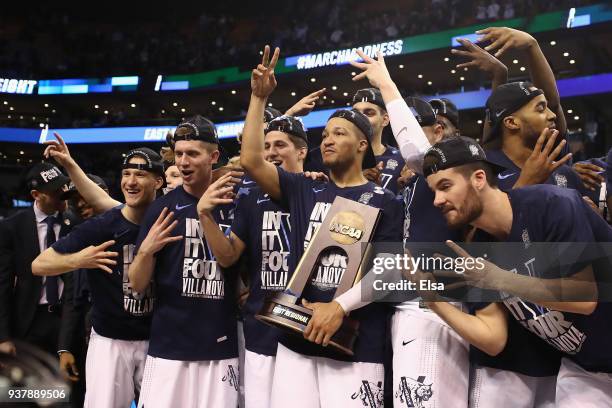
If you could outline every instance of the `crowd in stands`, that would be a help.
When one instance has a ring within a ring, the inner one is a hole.
[[[374,2],[343,0],[309,2],[290,0],[282,2],[273,1],[262,4],[241,4],[238,8],[230,2],[223,4],[177,7],[171,10],[126,10],[114,8],[106,13],[95,9],[87,13],[72,9],[61,10],[55,4],[38,6],[26,13],[22,11],[0,13],[0,76],[44,79],[48,78],[191,73],[232,66],[246,66],[259,51],[263,43],[273,38],[273,45],[281,47],[287,56],[370,43],[497,20],[532,16],[536,14],[595,3],[591,0],[562,0],[553,2],[537,0],[389,0]]]

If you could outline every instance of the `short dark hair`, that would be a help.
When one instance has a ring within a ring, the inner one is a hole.
[[[498,187],[497,176],[492,169],[490,165],[485,162],[479,161],[476,162],[470,163],[462,165],[455,167],[455,170],[462,174],[464,178],[469,179],[474,172],[478,170],[483,170],[485,173],[488,185],[494,188]]]
[[[291,134],[287,134],[290,140],[297,149],[306,148],[308,148],[308,145],[306,141],[302,138]]]

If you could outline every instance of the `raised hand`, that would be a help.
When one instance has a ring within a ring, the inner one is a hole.
[[[174,236],[170,235],[177,225],[179,221],[175,220],[173,222],[174,213],[167,210],[169,209],[165,207],[160,214],[158,218],[151,227],[146,237],[143,241],[140,246],[139,252],[149,253],[149,254],[154,255],[169,243],[181,240],[183,236]]]
[[[307,178],[309,178],[314,181],[319,181],[328,182],[329,178],[325,173],[321,172],[310,171],[306,171],[302,174]]]
[[[115,240],[109,240],[99,245],[87,247],[75,254],[75,269],[100,269],[112,274],[113,270],[108,266],[113,266],[118,263],[112,258],[117,258],[118,254],[117,252],[106,251],[109,247],[115,244]]]
[[[233,187],[239,183],[243,174],[242,172],[234,171],[230,171],[216,180],[215,182],[210,185],[200,199],[197,206],[198,215],[199,214],[207,213],[211,211],[218,205],[227,204],[231,204],[234,199]]]
[[[43,154],[46,159],[52,158],[58,162],[61,166],[65,167],[70,164],[74,162],[73,158],[71,156],[68,148],[62,137],[56,132],[54,132],[55,140],[51,140],[43,142],[47,146]]]
[[[545,128],[540,135],[532,152],[522,169],[520,176],[514,187],[518,187],[544,183],[556,169],[563,165],[571,158],[572,154],[569,153],[559,160],[556,160],[567,141],[563,140],[553,149],[557,137],[559,133],[556,129]]]
[[[503,75],[507,77],[507,67],[499,60],[477,45],[466,39],[458,39],[457,41],[465,47],[465,50],[451,49],[451,53],[455,55],[467,58],[470,61],[455,65],[459,68],[473,67],[487,74],[492,78],[499,75]]]
[[[316,102],[325,92],[327,88],[323,88],[306,96],[301,99],[288,110],[284,113],[288,116],[304,116],[310,113],[314,109]]]
[[[534,37],[527,33],[522,31],[506,27],[490,27],[482,30],[476,31],[477,34],[484,35],[479,40],[479,42],[489,41],[492,43],[484,48],[487,51],[493,51],[497,50],[494,55],[498,58],[502,56],[507,51],[513,48],[519,50],[524,50],[538,43],[537,42]]]
[[[277,85],[277,82],[274,75],[274,69],[278,61],[280,49],[276,48],[270,61],[270,47],[266,44],[261,63],[256,68],[252,70],[251,83],[252,94],[258,97],[267,98],[274,90]]]
[[[391,78],[385,63],[382,52],[378,52],[377,56],[377,60],[375,60],[366,55],[362,51],[356,50],[357,54],[362,58],[364,62],[349,61],[351,65],[363,71],[352,78],[353,81],[357,81],[366,78],[373,87],[380,88],[385,84],[392,82]]]
[[[404,165],[397,180],[397,183],[400,190],[401,190],[406,187],[406,186],[410,181],[416,174],[415,172],[410,169],[407,165]]]

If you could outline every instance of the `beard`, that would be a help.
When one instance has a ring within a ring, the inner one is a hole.
[[[483,211],[483,206],[474,187],[470,185],[464,201],[460,208],[453,208],[456,214],[454,217],[450,217],[448,212],[444,214],[447,221],[448,226],[452,228],[461,228],[471,223],[481,215]]]

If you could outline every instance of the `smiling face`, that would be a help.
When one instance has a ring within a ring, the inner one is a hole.
[[[303,162],[306,155],[307,149],[306,143],[300,143],[300,147],[295,144],[301,140],[295,136],[293,139],[286,133],[278,131],[270,131],[265,135],[264,154],[265,160],[279,166],[289,172],[297,173],[303,171]]]
[[[156,190],[162,187],[163,182],[162,177],[146,170],[132,169],[122,169],[121,184],[121,189],[124,196],[126,205],[133,208],[140,208],[145,207],[155,200],[156,196]],[[135,156],[130,159],[128,163],[135,164],[147,164],[146,160],[141,157]]]
[[[168,167],[165,171],[165,176],[167,188],[168,190],[172,190],[182,184],[183,182],[180,171],[176,165],[173,165]]]
[[[468,177],[461,173],[458,168],[450,168],[452,169],[441,170],[428,176],[427,181],[429,186],[435,194],[434,205],[441,210],[450,228],[459,228],[471,223],[479,217],[483,211],[483,206],[477,189],[481,186],[483,176],[486,183],[486,177],[483,170],[478,170]]]
[[[323,162],[325,166],[331,169],[338,168],[345,168],[349,167],[357,160],[361,163],[366,150],[368,146],[368,142],[365,137],[355,125],[346,119],[335,117],[328,121],[322,135],[321,145],[320,145]]]
[[[219,152],[216,148],[216,145],[209,144],[198,140],[181,140],[176,142],[174,150],[175,156],[175,164],[180,172],[183,180],[183,185],[188,192],[191,193],[205,187],[210,182],[213,164],[217,163]]]
[[[556,115],[548,108],[547,101],[544,95],[538,95],[529,102],[514,113],[504,119],[503,126],[512,131],[519,132],[525,146],[531,148],[535,147],[537,139],[545,128],[556,128]],[[558,138],[557,143],[561,140]]]

